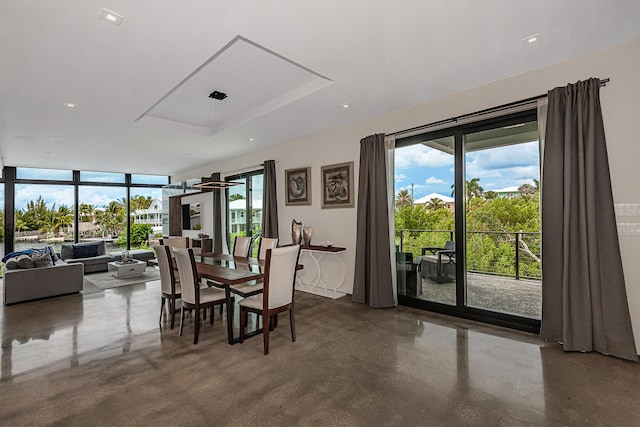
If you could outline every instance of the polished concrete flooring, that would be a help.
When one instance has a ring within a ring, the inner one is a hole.
[[[226,341],[224,317],[217,313],[214,325],[204,324],[198,346],[192,344],[193,328],[190,321],[182,338],[165,323],[159,328],[159,285],[158,281],[101,291],[86,282],[84,293],[0,308],[2,344],[0,392],[0,425],[15,426],[53,425],[68,426],[150,425],[373,426],[564,426],[640,426],[640,365],[597,354],[564,353],[558,345],[541,342],[536,336],[406,308],[375,310],[346,299],[333,300],[297,292],[297,342],[290,341],[288,316],[282,316],[278,327],[272,334],[270,355],[262,356],[262,341],[258,336],[231,347]]]

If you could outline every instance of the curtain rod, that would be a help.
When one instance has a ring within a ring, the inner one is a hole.
[[[547,94],[542,94],[534,97],[512,102],[495,107],[481,110],[475,112],[449,118],[403,130],[394,132],[386,135],[395,136],[400,134],[409,133],[449,123],[455,123],[460,120],[468,118],[501,111],[521,105],[525,105],[542,98],[547,97]],[[609,78],[600,79],[600,85],[601,87],[605,86],[610,80]]]

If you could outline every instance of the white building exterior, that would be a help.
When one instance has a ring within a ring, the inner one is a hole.
[[[159,198],[155,198],[152,202],[148,209],[138,209],[131,213],[131,217],[132,223],[137,224],[151,224],[153,229],[154,233],[162,232],[162,220],[163,216],[162,205],[162,200]]]

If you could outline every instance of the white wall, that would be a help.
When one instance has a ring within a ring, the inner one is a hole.
[[[275,159],[278,175],[278,200],[280,236],[283,242],[289,242],[290,221],[294,218],[312,226],[314,230],[313,241],[333,240],[336,244],[347,248],[347,284],[341,290],[352,291],[356,220],[356,209],[321,210],[320,205],[320,166],[353,160],[355,164],[355,184],[357,189],[360,138],[376,133],[389,133],[543,94],[551,89],[591,77],[610,78],[610,83],[600,91],[608,144],[615,204],[640,204],[640,168],[635,160],[640,157],[637,120],[640,116],[640,84],[636,83],[640,71],[640,40],[629,43],[518,75],[427,102],[388,113],[280,145],[258,152],[178,176],[176,180],[206,176],[215,171],[228,172],[259,164],[266,159]],[[620,241],[631,313],[638,348],[640,349],[640,233],[621,234]],[[284,206],[284,169],[312,167],[312,205],[303,207]],[[623,218],[629,223],[635,218]],[[640,216],[634,219],[640,224]]]

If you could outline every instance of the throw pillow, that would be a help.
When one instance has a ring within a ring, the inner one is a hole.
[[[94,257],[98,256],[98,243],[94,244],[83,244],[73,245],[73,254],[72,258],[76,259],[81,258],[85,258]]]
[[[34,262],[33,261],[30,256],[25,254],[26,255],[21,255],[17,257],[17,264],[19,268],[26,269],[34,268],[35,266]]]
[[[14,257],[7,259],[5,262],[5,267],[9,270],[16,269],[18,268],[17,259],[16,257]]]
[[[32,254],[31,258],[36,268],[49,267],[53,266],[53,262],[50,255],[47,253],[43,254]]]
[[[63,244],[61,245],[60,254],[60,258],[64,260],[69,259],[73,257],[73,247],[76,245],[70,244]]]
[[[58,257],[53,247],[52,246],[48,246],[46,247],[51,257],[53,263],[55,263],[58,259]]]

